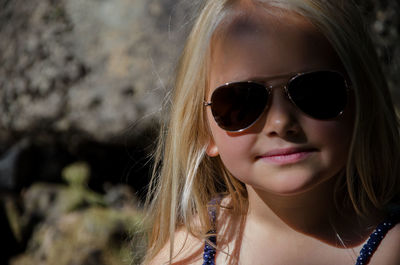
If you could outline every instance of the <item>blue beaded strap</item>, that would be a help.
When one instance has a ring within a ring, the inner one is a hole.
[[[217,208],[221,199],[221,197],[217,197],[210,201],[209,205],[208,203],[208,208],[209,214],[213,228],[209,231],[206,233],[209,235],[206,240],[205,243],[203,255],[203,265],[215,265],[215,258],[216,250],[214,246],[216,245],[216,218]],[[211,244],[208,242],[210,242],[214,245],[209,245]]]
[[[216,250],[214,246],[211,246],[206,240],[203,255],[203,265],[215,265],[215,258]],[[210,242],[212,242],[215,246],[216,242],[216,234],[215,236],[216,231],[215,230],[211,230],[207,233],[210,234],[214,234],[212,235],[207,237]]]
[[[394,213],[393,213],[383,222],[378,225],[374,231],[370,236],[368,240],[363,246],[357,259],[356,265],[367,265],[371,257],[389,230],[397,224],[400,220],[400,212],[398,211]]]

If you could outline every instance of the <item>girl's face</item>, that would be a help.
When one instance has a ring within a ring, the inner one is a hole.
[[[223,26],[223,37],[217,37],[212,46],[209,89],[207,96],[208,101],[216,87],[229,82],[259,79],[263,76],[269,85],[278,86],[273,91],[269,107],[258,121],[249,128],[241,132],[228,132],[222,129],[216,123],[208,106],[207,116],[212,136],[207,149],[208,156],[220,156],[224,164],[234,177],[256,189],[279,195],[294,195],[310,190],[338,174],[345,165],[352,133],[354,114],[351,100],[341,116],[330,120],[317,120],[305,115],[292,104],[280,86],[286,84],[288,78],[269,78],[286,74],[322,70],[332,70],[344,72],[334,51],[324,37],[305,19],[293,14],[275,16],[267,15],[262,11],[252,11],[250,15],[240,16]]]

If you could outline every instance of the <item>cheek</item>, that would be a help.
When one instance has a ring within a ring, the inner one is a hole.
[[[252,144],[255,140],[253,136],[249,134],[245,135],[237,136],[232,136],[225,132],[220,133],[218,132],[215,136],[215,140],[219,150],[221,158],[224,159],[224,157],[240,157],[248,154],[251,149]]]
[[[307,129],[306,134],[309,141],[318,146],[326,151],[325,154],[338,158],[346,158],[349,148],[352,135],[352,122],[345,119],[344,120],[334,121],[310,121],[303,127]]]
[[[214,141],[218,148],[221,158],[224,159],[224,157],[231,157],[240,156],[248,151],[254,141],[254,136],[250,134],[241,134],[229,133],[223,130],[216,125],[216,127],[212,128],[212,132]]]
[[[251,154],[251,150],[258,137],[254,134],[245,133],[230,133],[225,131],[218,126],[213,118],[211,114],[209,114],[208,117],[210,129],[212,134],[212,138],[214,143],[218,149],[219,155],[225,166],[231,171],[235,171],[235,169],[242,161],[250,159],[249,154]]]
[[[309,137],[310,142],[314,140],[334,142],[340,139],[344,140],[344,139],[348,137],[349,131],[344,127],[339,124],[338,124],[331,122],[322,122],[318,121],[320,122],[315,122],[309,123],[306,127],[306,133]]]
[[[230,137],[229,135],[225,135],[225,137],[222,137],[217,140],[217,144],[219,149],[219,154],[222,161],[225,166],[231,174],[237,178],[243,177],[251,172],[251,166],[254,162],[251,152],[255,137],[253,137],[250,135],[245,135],[238,137]]]

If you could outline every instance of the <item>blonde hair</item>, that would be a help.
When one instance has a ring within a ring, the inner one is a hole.
[[[389,93],[388,88],[367,29],[357,8],[350,0],[207,0],[204,4],[188,38],[180,60],[171,101],[170,117],[168,123],[162,126],[158,147],[155,157],[155,164],[147,204],[150,215],[152,228],[149,235],[149,247],[145,261],[149,262],[170,239],[170,258],[172,259],[174,236],[175,230],[184,225],[188,232],[200,238],[204,237],[211,225],[207,209],[207,202],[222,192],[228,193],[230,200],[232,215],[240,216],[247,211],[247,195],[244,185],[229,174],[219,158],[211,158],[204,154],[210,138],[203,103],[208,85],[208,66],[210,58],[210,46],[215,30],[232,12],[238,4],[243,2],[260,3],[266,7],[276,7],[284,11],[295,12],[306,18],[324,34],[338,54],[350,79],[355,96],[356,115],[352,140],[349,151],[347,167],[345,172],[338,182],[338,186],[347,187],[348,195],[356,211],[361,215],[367,216],[375,209],[383,210],[389,203],[394,201],[399,193],[400,182],[399,153],[400,148],[398,122]]]

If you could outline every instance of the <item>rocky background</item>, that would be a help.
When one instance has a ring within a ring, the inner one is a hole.
[[[0,264],[62,264],[90,265],[137,264],[143,252],[144,240],[140,221],[143,214],[141,203],[147,182],[151,151],[155,141],[164,97],[168,91],[176,62],[199,1],[177,0],[0,0],[0,204],[1,246],[9,246],[0,253]],[[400,10],[398,1],[380,0],[359,0],[371,30],[396,103],[400,105]]]

